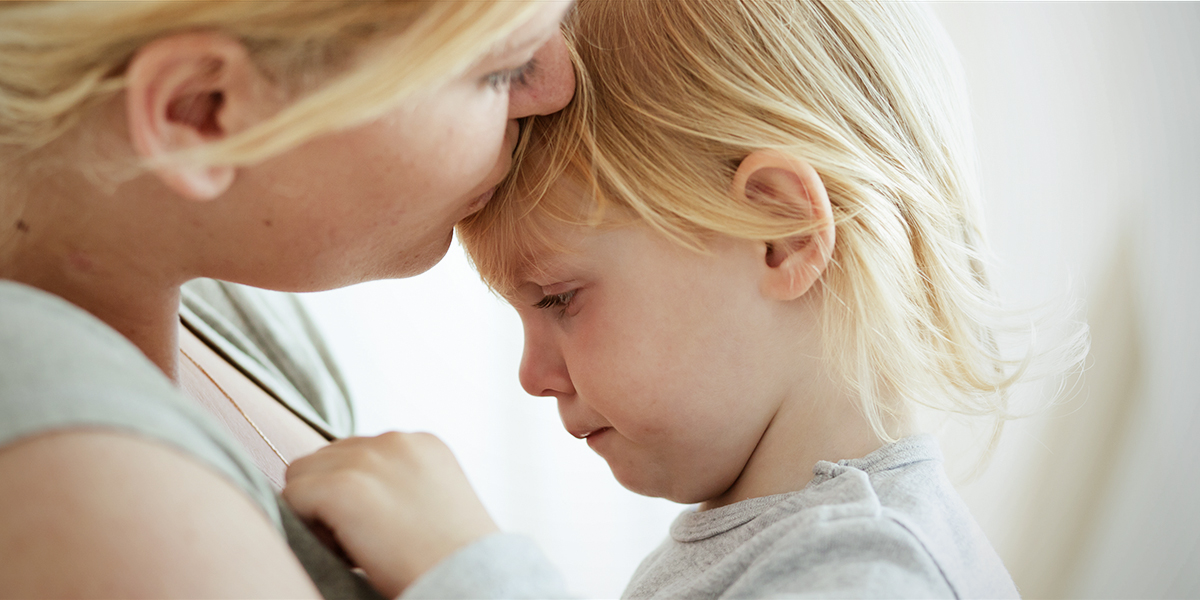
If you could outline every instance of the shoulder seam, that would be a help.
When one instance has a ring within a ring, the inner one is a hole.
[[[929,547],[918,533],[913,528],[908,525],[900,515],[887,514],[891,512],[885,509],[881,513],[880,518],[888,521],[894,524],[901,529],[919,545],[925,554],[936,567],[943,580],[951,591],[957,600],[962,597],[957,587],[947,574],[941,563],[934,554],[930,551]]]

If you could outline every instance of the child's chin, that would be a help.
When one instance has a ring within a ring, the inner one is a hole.
[[[643,496],[666,499],[681,504],[693,504],[703,500],[692,500],[690,495],[676,490],[672,490],[670,485],[663,482],[651,481],[636,477],[624,476],[613,469],[614,476],[623,487],[630,491]]]
[[[613,474],[616,480],[626,489],[637,494],[650,497],[664,497],[660,490],[655,486],[641,478],[620,472],[610,464],[610,470]]]

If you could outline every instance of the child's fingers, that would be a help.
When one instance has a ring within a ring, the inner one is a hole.
[[[310,521],[305,524],[317,540],[341,560],[350,568],[359,568],[358,564],[349,554],[337,539],[335,532],[327,526],[322,521]]]
[[[324,521],[345,511],[344,500],[347,496],[363,498],[362,489],[368,486],[365,475],[351,470],[338,470],[336,461],[311,461],[299,469],[288,468],[287,483],[281,494],[298,516],[306,520],[319,520]]]
[[[316,452],[293,462],[286,473],[289,482],[296,477],[323,472],[351,470],[379,477],[393,477],[400,473],[450,467],[458,468],[457,462],[443,442],[432,434],[390,432],[374,437],[357,437],[336,441]]]
[[[313,454],[293,462],[287,472],[287,484],[282,495],[302,519],[327,525],[352,559],[364,569],[377,588],[393,597],[417,576],[462,546],[497,530],[448,447],[431,434],[390,433],[371,438],[355,438],[339,441]]]
[[[405,452],[405,443],[396,441],[406,435],[397,433],[371,438],[352,438],[336,441],[318,451],[294,461],[286,472],[286,486],[281,494],[301,518],[339,524],[342,516],[367,502],[386,500],[378,497],[388,491],[381,488],[393,481],[406,479],[405,472],[411,470],[409,463],[414,459]]]

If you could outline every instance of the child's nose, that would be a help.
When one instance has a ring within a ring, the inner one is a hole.
[[[527,327],[523,352],[519,372],[519,380],[524,390],[531,395],[548,397],[552,396],[560,399],[575,393],[565,361],[554,343],[543,336],[531,331]]]

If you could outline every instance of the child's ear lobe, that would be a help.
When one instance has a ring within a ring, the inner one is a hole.
[[[263,110],[266,98],[266,88],[244,45],[235,39],[221,34],[197,32],[179,34],[158,39],[141,48],[132,59],[126,71],[125,106],[127,126],[132,146],[138,157],[153,164],[152,170],[164,184],[183,197],[195,200],[209,200],[221,195],[232,185],[237,171],[233,166],[203,166],[161,163],[169,155],[218,141],[249,126]]]
[[[767,241],[763,245],[763,260],[766,267],[761,289],[767,297],[785,301],[798,298],[808,292],[824,272],[831,258],[835,240],[835,231],[831,207],[824,184],[812,166],[804,160],[772,150],[761,150],[752,153],[741,162],[733,180],[731,191],[737,200],[762,205],[782,219],[794,220],[797,226],[810,225],[810,232],[784,239]]]

